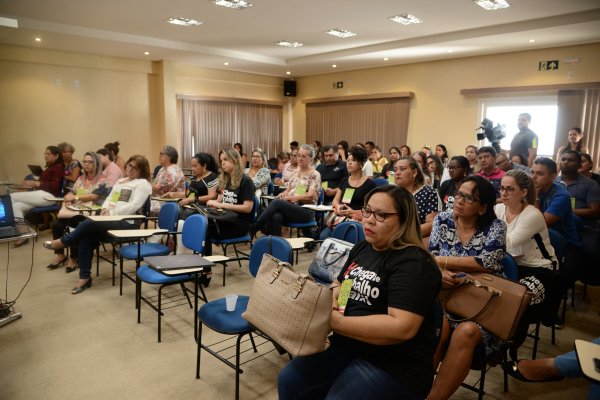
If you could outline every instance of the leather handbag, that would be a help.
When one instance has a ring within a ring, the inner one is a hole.
[[[495,336],[505,341],[509,340],[513,336],[522,315],[529,303],[532,295],[523,284],[505,279],[488,273],[473,273],[466,276],[462,282],[451,289],[444,291],[442,302],[444,315],[449,321],[456,322],[471,321],[476,322]]]
[[[330,284],[336,279],[348,258],[350,251],[354,244],[345,241],[333,238],[327,238],[322,244],[316,256],[309,266],[308,273],[318,282],[324,284]]]
[[[305,274],[298,274],[293,271],[290,264],[281,261],[266,253],[263,258],[255,279],[247,308],[242,317],[258,330],[263,333],[294,357],[310,355],[324,351],[329,345],[327,338],[331,330],[330,323],[332,308],[332,290],[313,281],[311,277]]]

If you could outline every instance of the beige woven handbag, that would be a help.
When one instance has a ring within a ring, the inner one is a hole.
[[[241,316],[261,332],[268,336],[293,356],[303,356],[323,352],[329,345],[327,337],[331,330],[330,323],[332,308],[332,291],[327,287],[317,284],[308,275],[295,273],[289,263],[282,262],[270,255],[265,253],[258,271],[247,308]]]

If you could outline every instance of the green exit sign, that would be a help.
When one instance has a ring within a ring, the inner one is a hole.
[[[558,70],[559,66],[559,60],[552,60],[548,61],[540,61],[539,64],[539,71],[556,70]]]
[[[335,89],[343,89],[344,85],[344,82],[342,81],[332,82],[332,88]]]

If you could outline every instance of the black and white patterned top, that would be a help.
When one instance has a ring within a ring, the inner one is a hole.
[[[426,216],[432,212],[436,212],[440,210],[440,203],[439,198],[435,189],[431,188],[430,186],[424,185],[413,195],[417,206],[419,219],[421,224],[425,223]]]

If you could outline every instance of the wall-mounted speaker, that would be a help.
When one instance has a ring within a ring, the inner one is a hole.
[[[297,94],[296,81],[292,80],[284,80],[284,96],[293,97],[295,97]]]

